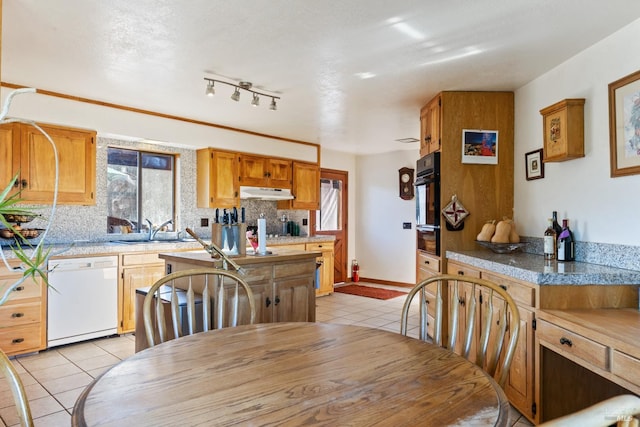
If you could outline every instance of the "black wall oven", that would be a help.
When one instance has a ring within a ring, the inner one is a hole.
[[[423,157],[417,161],[416,172],[415,190],[416,198],[416,226],[418,241],[418,248],[434,255],[440,256],[440,156],[440,152],[434,152]]]

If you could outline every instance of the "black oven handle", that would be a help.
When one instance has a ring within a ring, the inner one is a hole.
[[[438,225],[417,225],[416,228],[419,231],[424,231],[433,232],[437,230],[440,230],[441,227]]]
[[[427,185],[432,183],[437,182],[437,178],[433,177],[420,177],[415,181],[414,186],[416,186]]]

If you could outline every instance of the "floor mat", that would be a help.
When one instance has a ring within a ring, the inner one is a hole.
[[[345,286],[336,287],[333,291],[337,292],[355,295],[384,300],[400,296],[407,295],[407,292],[404,292],[381,288],[358,285],[349,285]]]

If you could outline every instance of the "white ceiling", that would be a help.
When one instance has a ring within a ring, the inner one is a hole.
[[[419,137],[419,108],[440,90],[514,90],[640,17],[640,0],[335,0],[4,0],[2,34],[2,81],[249,130],[271,135],[316,143],[335,150],[360,153],[377,153],[416,147],[394,141],[401,138]],[[229,99],[233,88],[217,84],[215,97],[206,97],[204,77],[251,81],[255,87],[281,96],[276,112],[268,110],[270,99],[262,98],[259,108],[251,107],[249,93],[243,93],[239,103]],[[372,78],[362,79],[358,73],[372,73]]]

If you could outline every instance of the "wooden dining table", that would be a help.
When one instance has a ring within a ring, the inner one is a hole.
[[[116,364],[87,386],[76,402],[72,416],[72,426],[226,426],[230,425],[291,426],[317,425],[340,426],[446,426],[454,425],[507,426],[510,411],[507,398],[495,381],[481,369],[461,356],[435,345],[389,331],[350,325],[299,322],[249,325],[200,333],[173,340],[142,351]]]

